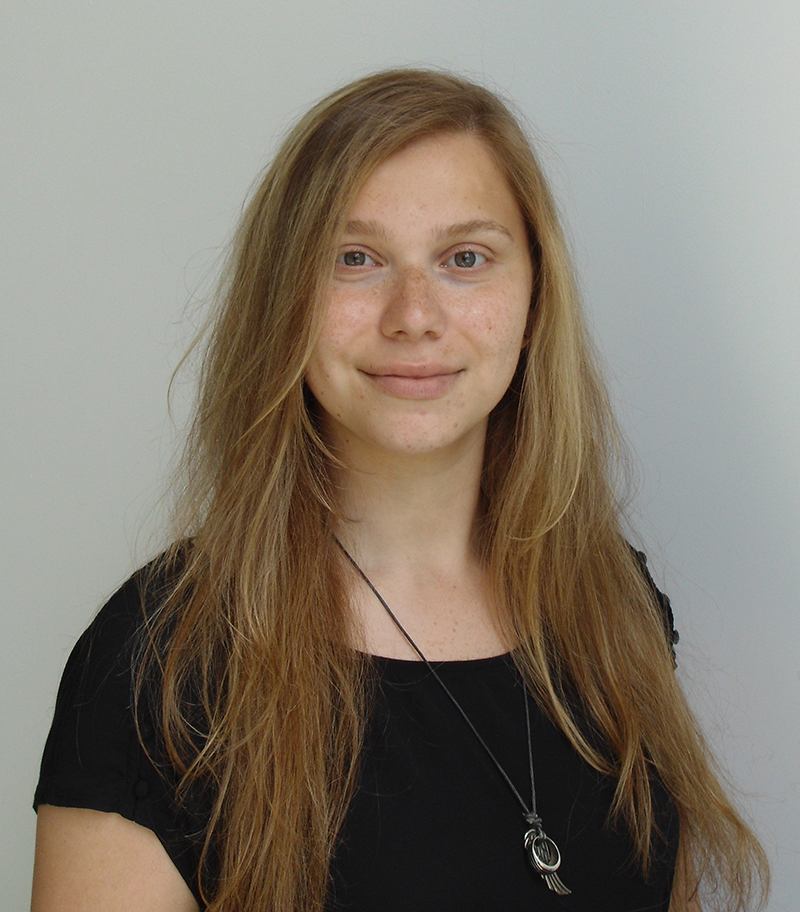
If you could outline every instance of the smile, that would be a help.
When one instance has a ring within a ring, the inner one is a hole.
[[[462,371],[436,367],[430,368],[404,369],[397,372],[381,371],[377,373],[362,372],[382,393],[398,398],[423,400],[439,398],[449,392],[461,376]]]

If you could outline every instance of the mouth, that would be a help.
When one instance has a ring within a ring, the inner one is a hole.
[[[382,392],[395,398],[425,400],[439,398],[449,392],[457,382],[463,371],[440,365],[423,365],[419,366],[393,366],[361,372]]]
[[[376,377],[400,377],[414,379],[424,379],[433,377],[453,375],[460,372],[460,370],[441,364],[425,364],[423,365],[391,365],[363,371],[369,376]]]

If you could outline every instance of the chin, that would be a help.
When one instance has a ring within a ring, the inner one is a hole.
[[[465,433],[456,433],[451,421],[448,428],[426,429],[422,431],[418,428],[393,428],[392,432],[374,441],[378,448],[384,451],[387,455],[429,457],[437,454],[455,456],[470,449],[478,448],[482,451],[485,434],[484,428]]]

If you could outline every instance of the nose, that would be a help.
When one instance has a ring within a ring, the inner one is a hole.
[[[399,272],[391,284],[381,318],[381,330],[384,335],[395,338],[405,338],[412,341],[428,336],[435,338],[442,334],[444,327],[444,314],[435,284],[435,279],[423,269],[410,267]]]

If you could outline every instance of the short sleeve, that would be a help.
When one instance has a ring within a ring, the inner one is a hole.
[[[44,804],[116,813],[155,832],[199,903],[197,876],[203,832],[209,815],[201,800],[191,794],[184,801],[177,801],[177,778],[171,768],[156,759],[162,756],[149,706],[139,705],[139,731],[134,717],[134,665],[141,640],[142,614],[141,580],[144,570],[125,583],[101,610],[77,642],[67,662],[58,691],[53,721],[44,749],[34,807]]]

